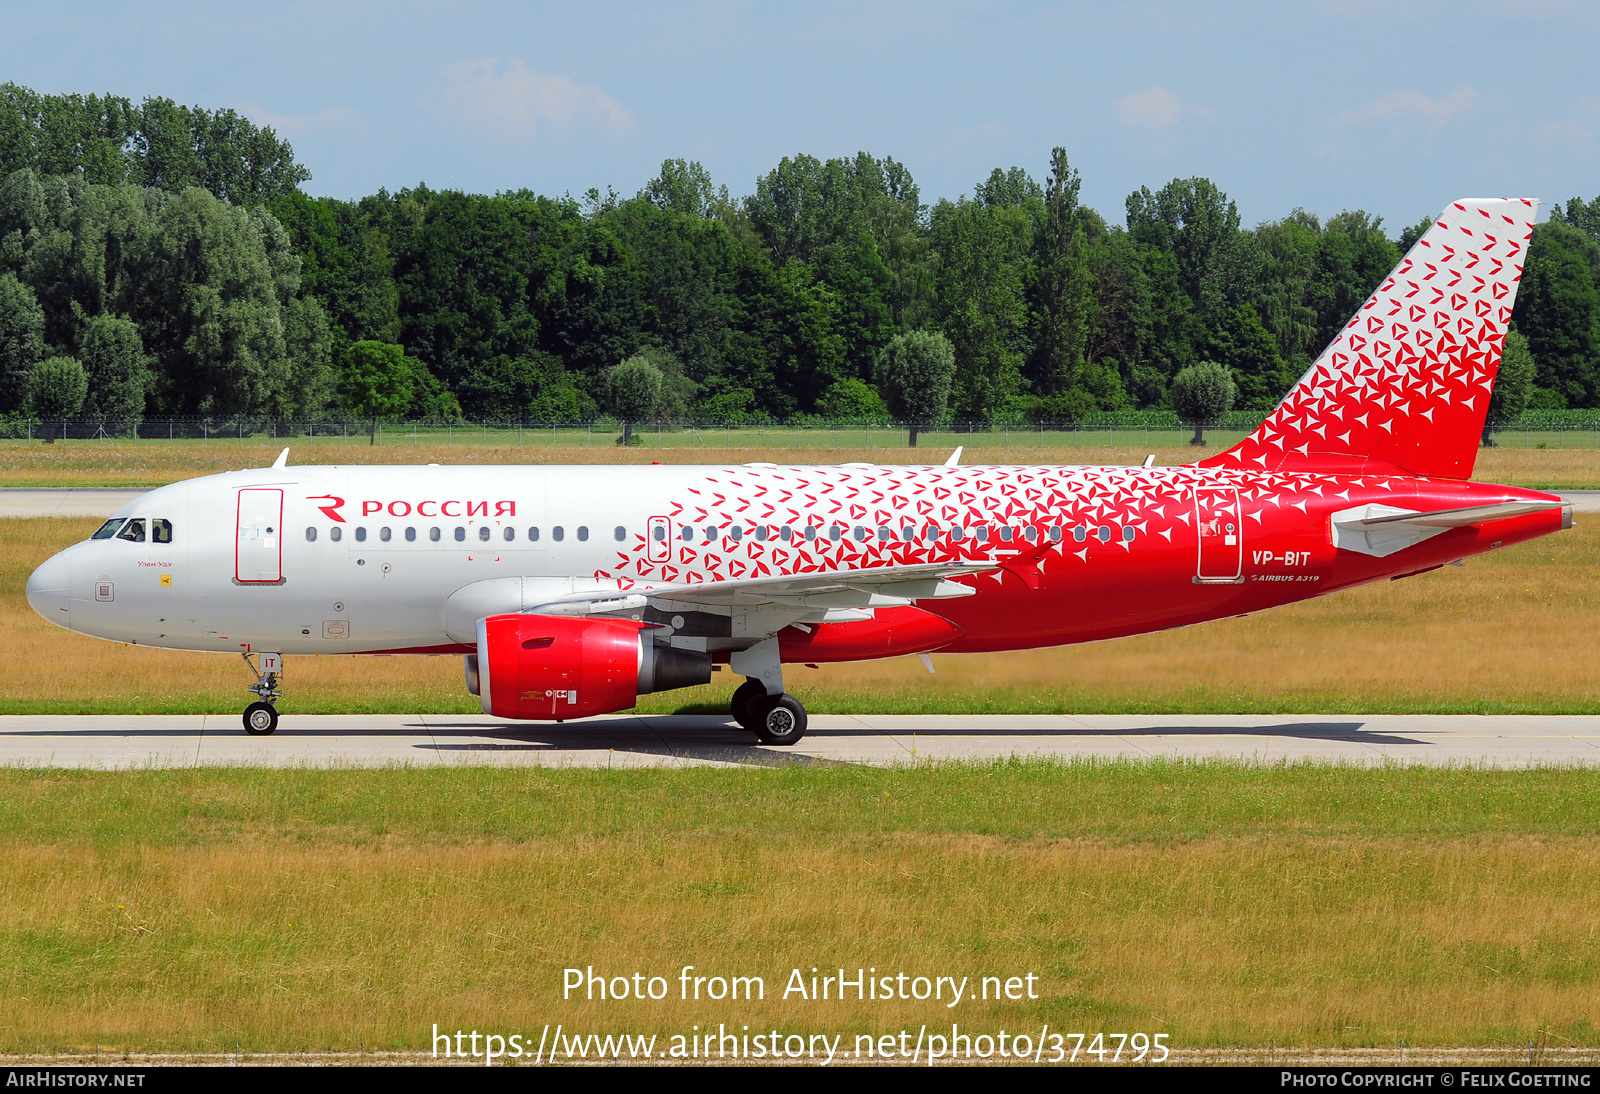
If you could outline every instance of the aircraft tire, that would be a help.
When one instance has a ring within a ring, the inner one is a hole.
[[[752,710],[752,705],[755,700],[767,697],[765,687],[756,680],[747,679],[734,692],[730,702],[730,712],[735,721],[743,728],[753,732],[757,729]]]
[[[274,706],[264,702],[256,702],[249,705],[243,713],[243,723],[245,731],[251,735],[270,735],[275,731],[278,725],[279,716]]]
[[[753,719],[756,723],[755,731],[759,742],[767,745],[790,746],[802,739],[807,727],[807,716],[804,707],[790,695],[785,694],[778,696],[763,696],[751,704]]]

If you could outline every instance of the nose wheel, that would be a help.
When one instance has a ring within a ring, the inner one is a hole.
[[[246,708],[243,715],[244,730],[251,735],[271,735],[277,727],[279,716],[274,706],[266,702],[254,702]]]
[[[278,686],[281,672],[282,659],[280,654],[264,653],[260,655],[260,668],[252,659],[248,652],[241,655],[258,682],[245,689],[258,696],[258,701],[251,703],[244,711],[242,720],[245,731],[251,735],[271,735],[278,726],[279,716],[274,704],[282,694]]]

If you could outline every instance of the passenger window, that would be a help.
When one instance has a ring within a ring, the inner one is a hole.
[[[695,532],[693,527],[688,525],[684,525],[681,530],[681,539],[686,542],[692,542]]]
[[[652,538],[659,543],[665,541],[667,531],[665,525],[657,525],[652,531]]]
[[[89,537],[94,540],[107,539],[113,537],[124,522],[125,518],[112,518],[106,522]]]
[[[557,542],[562,542],[564,539],[564,530],[563,526],[554,526],[552,529],[552,539]]]
[[[842,529],[838,525],[834,525],[829,528],[829,539],[834,542],[840,542]]]
[[[780,529],[780,538],[783,542],[787,543],[792,541],[793,535],[792,529],[788,526],[785,526]]]
[[[1085,542],[1087,535],[1087,528],[1084,526],[1076,526],[1073,530],[1073,537],[1075,541],[1080,543]]]
[[[807,542],[814,542],[817,535],[817,529],[811,525],[807,525],[804,531],[804,537]]]
[[[355,538],[357,542],[364,542],[367,537],[365,526],[358,526],[355,530]]]
[[[507,542],[511,542],[515,540],[515,536],[516,534],[514,528],[508,526],[503,529],[502,537]]]
[[[145,527],[143,518],[131,518],[116,537],[122,540],[141,543],[145,541]]]
[[[741,526],[736,525],[729,528],[729,537],[734,543],[738,543],[742,540],[743,534],[743,530]]]
[[[866,528],[862,526],[855,526],[853,530],[853,537],[858,542],[862,542],[866,540],[868,533]]]
[[[1009,526],[1000,528],[1000,538],[1002,542],[1008,543],[1013,541],[1014,537],[1014,529]]]
[[[441,540],[441,528],[434,526],[429,529],[429,537],[430,541],[437,542]]]
[[[1136,533],[1134,528],[1130,526],[1125,526],[1122,531],[1122,537],[1123,541],[1129,543],[1133,542]]]
[[[308,526],[305,531],[305,537],[308,542],[315,542],[317,538],[317,529],[313,526]]]
[[[1096,533],[1098,538],[1104,543],[1109,543],[1111,539],[1111,529],[1107,526],[1099,526]]]
[[[979,525],[973,530],[974,538],[979,542],[986,542],[988,539],[988,527],[984,525]]]
[[[764,524],[755,528],[754,535],[758,542],[765,542],[768,538],[768,529]]]
[[[168,544],[172,542],[172,526],[171,521],[163,518],[151,518],[151,532],[152,542],[162,544]]]
[[[912,542],[915,538],[915,531],[914,527],[908,525],[901,528],[901,540],[904,542]]]
[[[954,525],[950,530],[950,537],[953,542],[961,542],[965,537],[965,530],[959,525]]]
[[[392,534],[390,528],[385,526],[380,528],[379,535],[380,540],[384,542],[390,542]]]
[[[1038,538],[1038,531],[1036,527],[1030,525],[1024,528],[1024,535],[1030,543],[1036,542]]]
[[[936,525],[929,524],[925,530],[925,540],[930,543],[935,542],[940,538],[940,528]]]
[[[337,542],[341,540],[342,536],[342,529],[338,526],[334,526],[330,528],[329,536],[331,541]]]
[[[1062,532],[1060,526],[1052,526],[1049,530],[1049,537],[1052,542],[1060,542],[1062,536]]]
[[[886,542],[890,539],[891,535],[890,529],[886,526],[879,526],[877,529],[877,538],[880,543]]]
[[[530,542],[537,542],[540,538],[540,531],[538,527],[534,526],[530,526],[527,531],[527,537]]]
[[[622,542],[626,540],[626,530],[624,526],[617,526],[614,530],[614,539],[618,542]]]
[[[466,538],[466,529],[462,526],[457,526],[454,531],[454,537],[457,542],[464,542]]]
[[[408,526],[405,530],[405,540],[408,542],[413,542],[416,540],[417,536],[415,527]]]
[[[486,525],[479,526],[478,537],[481,541],[485,542],[489,540],[491,535],[491,529]]]
[[[589,537],[589,531],[587,526],[579,526],[577,529],[577,539],[581,542],[586,542]]]

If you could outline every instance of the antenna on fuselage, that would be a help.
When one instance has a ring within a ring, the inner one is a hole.
[[[289,447],[285,447],[280,453],[272,465],[272,469],[282,469],[286,468],[289,451]]]
[[[957,446],[953,452],[944,463],[944,467],[951,468],[957,467],[964,448],[964,446]]]

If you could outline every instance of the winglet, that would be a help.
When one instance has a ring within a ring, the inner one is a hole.
[[[953,452],[944,463],[944,467],[951,468],[957,467],[964,448],[964,446],[957,446]]]
[[[280,453],[272,465],[272,469],[282,469],[286,468],[289,451],[289,447],[285,447]]]

